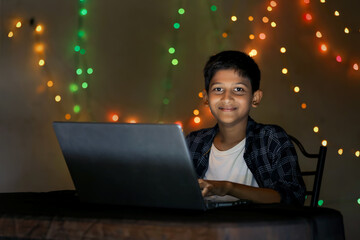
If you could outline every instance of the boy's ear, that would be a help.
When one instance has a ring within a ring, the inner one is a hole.
[[[206,91],[205,88],[202,92],[203,96],[203,103],[207,106],[209,106],[208,96]]]
[[[255,91],[253,95],[252,103],[252,107],[256,108],[260,103],[263,95],[263,93],[260,89],[256,91]]]

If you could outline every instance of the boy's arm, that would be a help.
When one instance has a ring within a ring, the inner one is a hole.
[[[199,179],[199,184],[202,191],[202,196],[220,195],[218,196],[230,195],[236,197],[240,199],[245,199],[250,200],[254,202],[261,203],[280,203],[281,199],[280,194],[276,191],[272,189],[266,188],[259,188],[245,185],[227,181],[216,181]]]

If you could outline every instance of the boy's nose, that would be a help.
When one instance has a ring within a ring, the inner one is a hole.
[[[225,91],[224,95],[223,96],[223,101],[229,101],[233,100],[233,97],[231,92],[229,91]]]

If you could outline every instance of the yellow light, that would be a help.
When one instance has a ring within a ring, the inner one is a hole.
[[[283,68],[282,71],[283,74],[287,74],[288,72],[287,68]]]
[[[266,39],[266,34],[264,33],[260,33],[259,36],[260,39],[262,40]]]
[[[45,61],[43,59],[39,60],[39,64],[38,62],[39,66],[44,66],[45,65]]]
[[[39,43],[40,44],[36,44],[35,47],[35,51],[39,53],[43,52],[44,50],[44,45]]]
[[[115,122],[119,120],[119,116],[117,114],[113,114],[112,117],[112,121],[114,121]]]
[[[272,7],[270,6],[268,6],[267,9],[267,11],[271,12],[272,11]]]
[[[253,57],[257,55],[257,50],[256,49],[252,49],[249,54],[250,57]]]
[[[62,96],[59,95],[55,96],[55,100],[56,102],[60,102],[61,101],[61,97]]]
[[[338,154],[341,155],[343,154],[343,149],[340,148],[338,151]]]
[[[236,16],[232,16],[231,19],[233,22],[237,21],[237,17]]]
[[[262,20],[264,23],[268,23],[269,21],[269,20],[265,15],[262,19]]]
[[[71,119],[71,115],[70,114],[66,114],[65,117],[66,120],[70,120]]]
[[[200,113],[198,109],[195,109],[193,112],[193,114],[197,116],[198,114],[199,116],[199,112]]]
[[[339,16],[340,15],[339,11],[335,11],[334,14],[335,16]]]
[[[253,34],[250,34],[249,37],[249,39],[253,40],[255,37]]]
[[[134,119],[131,119],[127,122],[130,123],[136,123],[138,122]]]
[[[49,88],[53,86],[54,85],[53,81],[49,80],[47,83],[47,85]]]
[[[313,129],[314,132],[317,133],[319,132],[319,129],[316,125]]]
[[[353,63],[353,69],[357,71],[359,70],[359,66],[356,62],[354,65]]]
[[[349,28],[345,27],[344,31],[347,35],[350,31]]]
[[[327,140],[323,140],[322,143],[322,144],[324,147],[327,146],[328,143]]]
[[[43,29],[42,25],[38,25],[35,30],[36,30],[36,32],[40,33],[44,30]]]
[[[302,103],[301,106],[302,109],[306,109],[307,108],[307,104],[306,103]]]
[[[275,28],[277,25],[275,22],[271,22],[271,27]]]
[[[203,92],[199,92],[198,94],[199,98],[203,98]]]
[[[270,4],[271,7],[276,7],[277,5],[276,1],[271,1]]]
[[[201,119],[200,117],[196,117],[195,116],[194,121],[196,124],[200,123]]]
[[[225,38],[227,38],[228,35],[225,31],[223,34],[222,32],[222,37]]]
[[[322,33],[319,31],[316,32],[316,37],[318,38],[322,38]]]
[[[280,50],[281,53],[285,53],[286,52],[286,48],[285,47],[281,47]]]
[[[249,16],[248,19],[249,21],[253,21],[255,19],[251,16]]]
[[[18,21],[16,24],[16,28],[21,28],[22,24],[21,21]]]
[[[294,92],[296,93],[300,92],[300,88],[297,86],[295,87],[294,88]]]
[[[355,154],[356,157],[359,157],[360,155],[360,151],[356,151]]]
[[[325,3],[327,1],[325,0],[320,0],[321,3]]]
[[[14,35],[12,31],[11,30],[8,34],[9,39],[10,38],[14,36],[12,35]]]

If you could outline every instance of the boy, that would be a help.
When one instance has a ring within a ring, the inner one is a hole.
[[[250,109],[257,106],[260,102],[263,94],[259,88],[260,80],[260,71],[254,60],[246,54],[236,51],[225,51],[211,57],[204,67],[205,89],[204,99],[218,123],[215,127],[192,132],[186,137],[190,152],[199,180],[199,184],[204,197],[210,197],[220,201],[234,201],[238,199],[246,199],[261,203],[275,203],[304,204],[305,186],[300,171],[295,150],[289,138],[283,129],[278,126],[258,124],[249,116]]]

